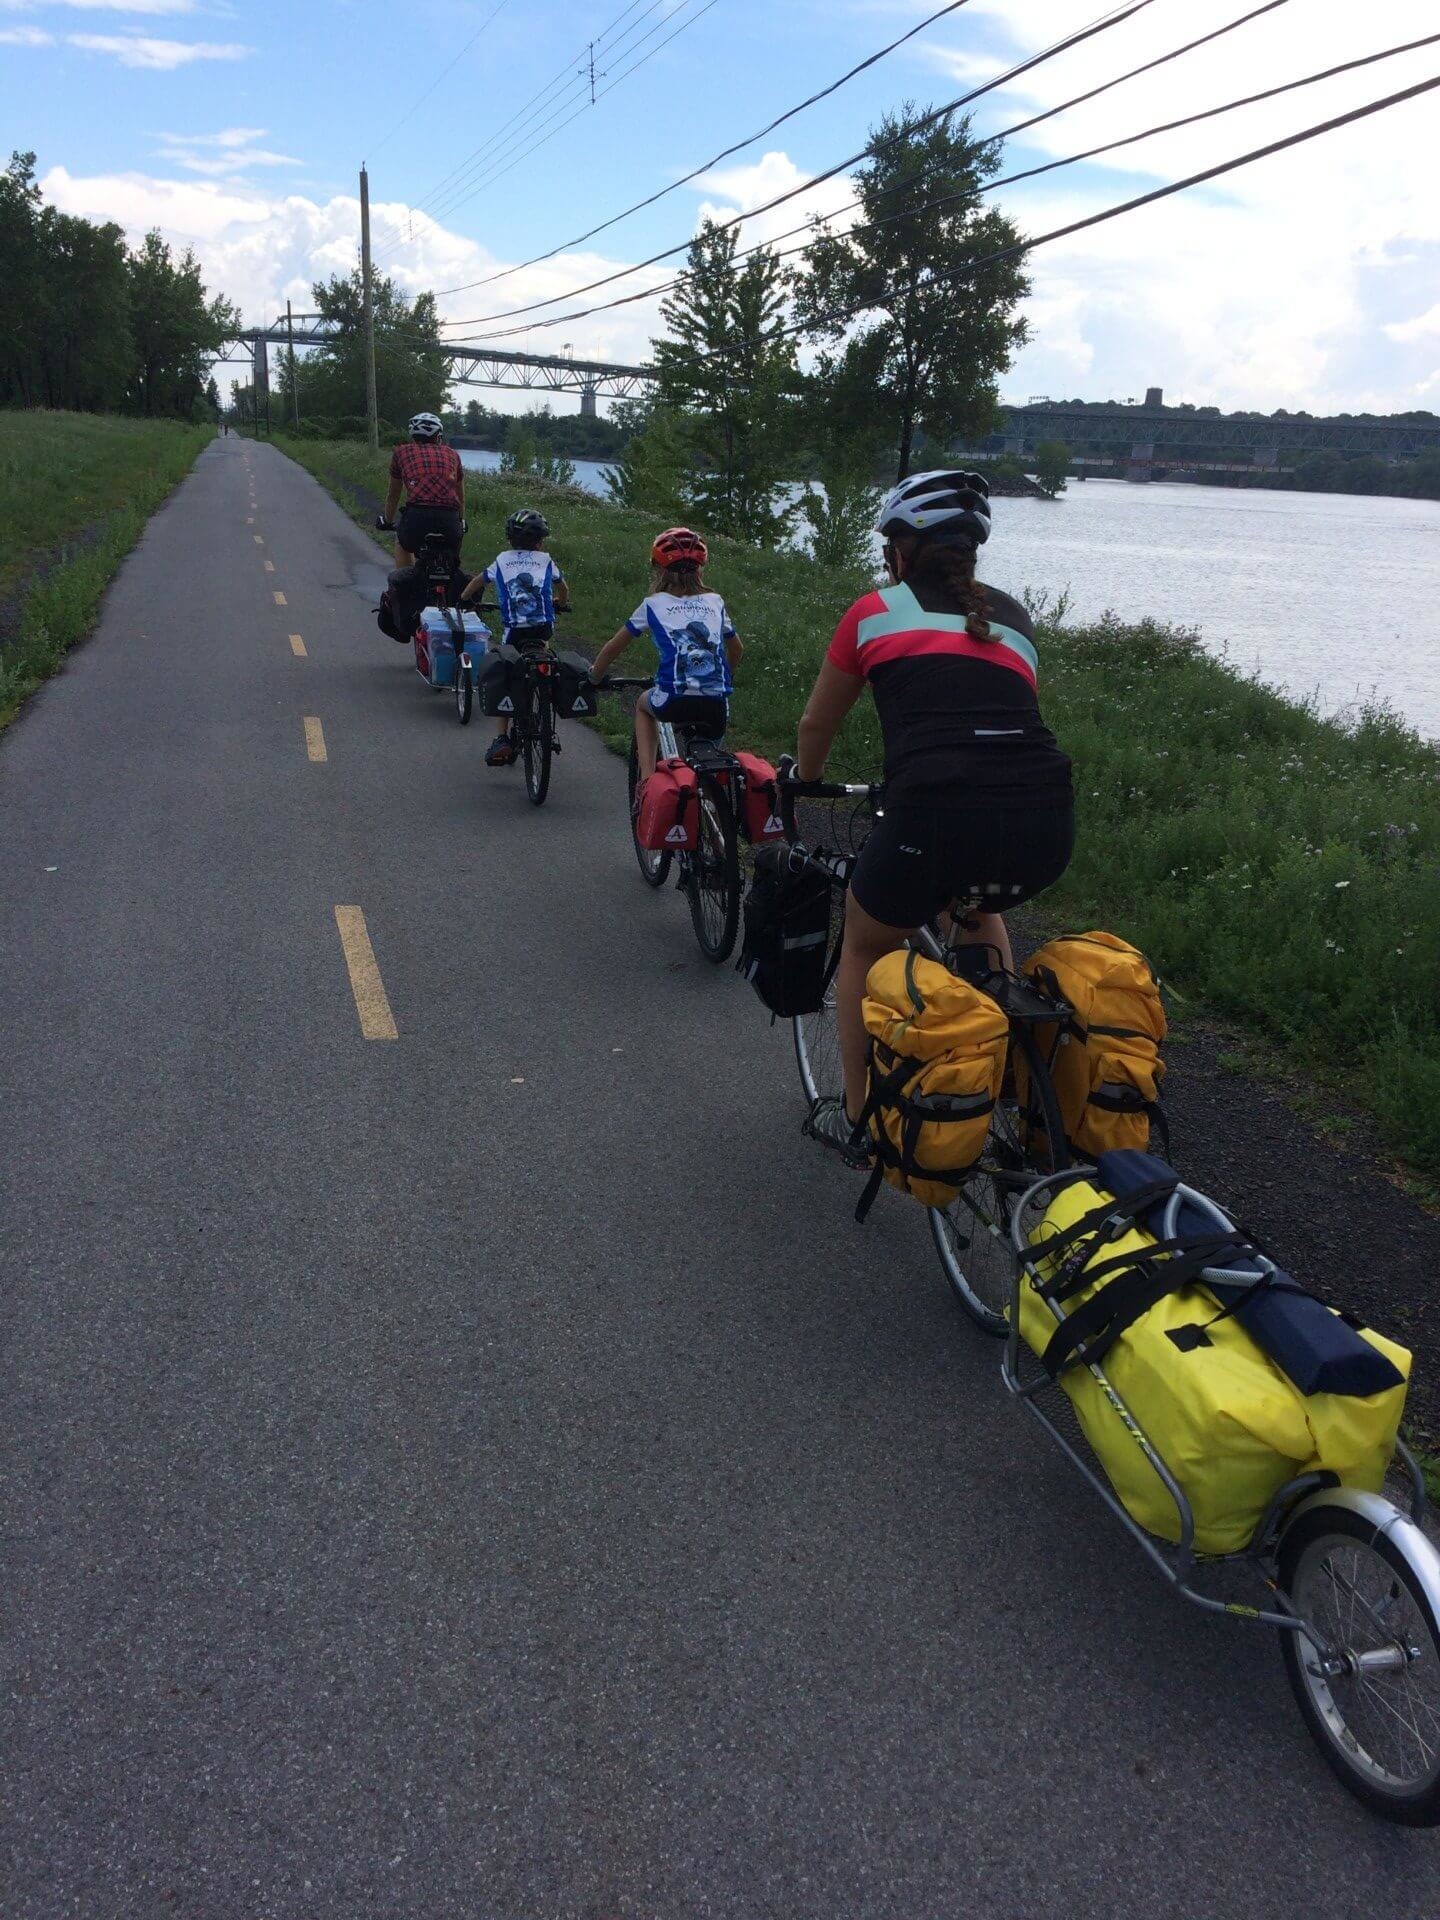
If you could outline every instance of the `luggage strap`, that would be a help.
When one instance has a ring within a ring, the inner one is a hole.
[[[924,1096],[912,1100],[901,1093],[904,1084],[931,1063],[896,1054],[894,1067],[885,1072],[876,1066],[872,1040],[870,1062],[870,1092],[855,1131],[856,1140],[867,1130],[875,1162],[854,1213],[857,1224],[864,1224],[889,1166],[897,1169],[908,1181],[918,1178],[959,1187],[976,1162],[957,1169],[925,1167],[918,1159],[919,1131],[925,1123],[956,1123],[994,1112],[995,1101],[987,1095],[957,1096],[931,1096],[927,1105]],[[900,1145],[896,1148],[883,1127],[871,1127],[871,1120],[887,1105],[902,1117]],[[906,980],[914,997],[913,980]]]
[[[1255,1248],[1251,1237],[1237,1229],[1230,1232],[1158,1242],[1140,1255],[1118,1255],[1086,1271],[1087,1282],[1112,1271],[1116,1276],[1058,1325],[1040,1358],[1053,1381],[1071,1364],[1095,1365],[1122,1334],[1162,1298],[1195,1281],[1219,1254]],[[1203,1324],[1207,1327],[1229,1316],[1272,1282],[1268,1271],[1243,1288],[1237,1299]]]
[[[1156,1202],[1168,1197],[1181,1182],[1178,1173],[1158,1179],[1122,1197],[1112,1197],[1035,1248],[1035,1257],[1054,1263],[1049,1280],[1035,1283],[1037,1291],[1047,1300],[1061,1300],[1078,1287],[1087,1262],[1099,1248],[1136,1225],[1140,1215]],[[1078,1258],[1071,1260],[1064,1258],[1078,1250]]]

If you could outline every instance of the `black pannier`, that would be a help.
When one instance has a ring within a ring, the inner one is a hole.
[[[490,717],[508,716],[514,713],[521,679],[521,657],[515,648],[505,645],[488,648],[475,671],[475,689],[481,712]]]
[[[553,691],[555,711],[561,718],[594,718],[598,712],[598,695],[589,675],[589,663],[581,654],[571,651],[559,653]]]
[[[821,1009],[829,982],[827,976],[833,891],[829,876],[809,859],[796,855],[788,844],[774,843],[757,848],[754,858],[755,874],[745,901],[743,941],[738,966],[772,1014],[783,1019],[811,1014]]]

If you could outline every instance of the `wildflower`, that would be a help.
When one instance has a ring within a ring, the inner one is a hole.
[[[1342,890],[1348,888],[1351,883],[1349,880],[1342,880],[1335,883],[1335,890]]]

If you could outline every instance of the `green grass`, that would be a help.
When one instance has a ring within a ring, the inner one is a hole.
[[[1073,867],[1042,904],[1052,925],[1105,924],[1139,943],[1173,984],[1262,1038],[1317,1085],[1340,1085],[1375,1114],[1390,1144],[1426,1182],[1440,1179],[1440,754],[1382,710],[1343,725],[1283,699],[1200,650],[1189,636],[1152,624],[1055,625],[1040,609],[1041,693],[1047,717],[1075,761],[1079,832]],[[724,594],[747,646],[734,705],[735,735],[771,753],[793,743],[795,722],[837,617],[866,581],[829,575],[807,559],[714,540],[708,581]],[[565,490],[470,474],[468,562],[477,564],[502,546],[505,512],[529,498],[552,520],[552,549],[573,580],[577,633],[607,639],[644,594],[651,519]],[[351,443],[286,443],[286,449],[333,486],[337,476],[384,493],[384,460]],[[850,777],[878,768],[880,738],[870,702],[855,710],[833,764]],[[624,722],[608,702],[603,724],[615,738]],[[1002,545],[994,569],[1011,591],[1027,584],[1004,577]],[[632,668],[645,669],[648,649],[636,645]]]
[[[89,630],[106,586],[139,537],[148,518],[189,469],[213,430],[174,422],[59,413],[0,411],[0,599],[20,594],[19,633],[0,650],[0,726],[11,717],[22,700],[59,666],[66,651]],[[26,583],[27,573],[38,557],[48,563],[45,577]]]

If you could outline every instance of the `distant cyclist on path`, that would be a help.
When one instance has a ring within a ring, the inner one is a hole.
[[[871,965],[956,901],[984,903],[965,917],[962,939],[992,946],[1006,967],[1013,962],[1002,913],[1054,884],[1069,864],[1075,838],[1070,763],[1042,719],[1036,692],[1037,655],[1032,621],[1016,599],[975,579],[976,556],[991,527],[988,483],[975,472],[938,471],[909,476],[883,502],[879,523],[891,585],[858,599],[840,622],[800,722],[797,749],[799,778],[820,779],[839,726],[870,683],[884,740],[885,801],[851,879],[836,986],[837,1019],[844,1072],[845,1099],[821,1103],[810,1128],[827,1145],[846,1152],[865,1097],[867,1040],[860,1003]]]
[[[395,446],[390,463],[390,482],[383,513],[376,525],[384,531],[394,527],[396,568],[412,565],[422,540],[430,533],[442,533],[451,541],[458,560],[463,533],[464,471],[458,452],[444,443],[442,422],[434,413],[420,412],[409,421],[410,440]],[[395,517],[403,490],[406,502],[397,522]]]

